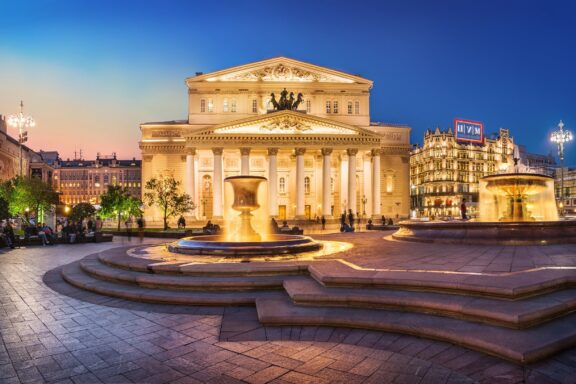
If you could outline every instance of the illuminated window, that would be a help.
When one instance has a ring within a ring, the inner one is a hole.
[[[389,193],[393,192],[394,186],[394,179],[393,175],[387,175],[386,178],[386,192]]]
[[[331,113],[331,103],[330,101],[326,101],[326,112],[327,114]]]
[[[285,193],[285,178],[283,177],[282,176],[279,180],[279,192],[281,193]]]
[[[254,99],[252,101],[252,111],[253,113],[257,113],[257,101],[258,100]]]
[[[213,100],[214,99],[208,99],[208,111],[209,113],[213,112],[214,107]]]
[[[223,100],[223,112],[227,112],[229,111],[228,106],[228,100],[229,99],[225,98]]]
[[[360,111],[360,105],[359,101],[355,101],[355,114],[358,115]]]
[[[237,110],[237,102],[236,98],[232,98],[231,101],[231,112],[236,112]]]
[[[200,112],[202,113],[206,112],[206,101],[205,99],[201,99],[200,108]]]
[[[333,113],[337,114],[339,112],[338,109],[338,101],[334,101],[333,104]]]
[[[306,100],[306,109],[307,113],[310,113],[311,111],[311,102],[310,100]]]
[[[310,179],[309,177],[305,177],[304,180],[304,190],[306,194],[310,193]]]
[[[351,101],[350,100],[347,104],[347,112],[348,114],[352,114],[353,110],[353,105]]]

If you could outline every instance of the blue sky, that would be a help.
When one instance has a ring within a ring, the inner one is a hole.
[[[29,133],[31,146],[36,149],[58,149],[66,158],[81,148],[86,156],[116,152],[123,157],[138,156],[139,122],[186,118],[186,90],[183,79],[199,71],[207,72],[275,56],[283,55],[364,76],[375,81],[371,97],[372,120],[408,124],[413,128],[412,142],[421,142],[423,133],[428,128],[450,126],[454,117],[483,121],[488,133],[507,126],[517,142],[526,144],[530,150],[541,153],[556,152],[547,137],[562,118],[567,128],[576,130],[576,3],[572,1],[310,1],[306,2],[254,1],[173,1],[1,0],[0,6],[0,65],[0,114],[17,112],[20,99],[24,99],[26,111],[36,118],[39,126]],[[567,147],[567,164],[576,166],[576,147],[576,142]]]

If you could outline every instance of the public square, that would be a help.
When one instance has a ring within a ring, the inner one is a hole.
[[[327,383],[332,382],[363,383],[575,383],[576,348],[572,348],[535,363],[524,366],[445,342],[394,333],[347,328],[318,326],[261,326],[253,306],[194,306],[149,304],[118,299],[78,289],[63,281],[59,268],[86,256],[118,247],[140,246],[139,241],[116,238],[113,243],[66,245],[22,248],[0,254],[0,272],[2,288],[0,326],[3,343],[0,355],[0,381],[4,383],[39,383],[43,382],[76,383],[100,382],[109,383],[237,383]],[[320,238],[354,243],[355,247],[338,256],[363,268],[383,268],[393,270],[424,270],[499,274],[551,267],[573,267],[576,263],[574,245],[536,247],[468,246],[465,253],[460,246],[407,243],[381,239],[392,232],[316,235]],[[160,241],[147,239],[146,244]]]

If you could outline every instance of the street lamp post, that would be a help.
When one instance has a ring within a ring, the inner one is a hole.
[[[23,163],[22,144],[26,142],[28,138],[28,134],[27,129],[35,126],[35,120],[30,116],[25,116],[23,113],[23,101],[21,101],[19,114],[15,115],[10,115],[8,118],[8,124],[13,127],[18,129],[19,133],[20,167],[20,176],[23,177]]]
[[[561,119],[558,125],[559,130],[553,132],[550,138],[552,142],[557,144],[558,151],[558,155],[560,160],[561,166],[561,180],[560,203],[560,212],[561,216],[564,216],[564,157],[564,144],[572,141],[573,137],[572,132],[564,129],[564,124]]]
[[[366,215],[365,207],[368,200],[367,199],[365,195],[364,194],[361,200],[363,207],[363,217],[367,216]]]

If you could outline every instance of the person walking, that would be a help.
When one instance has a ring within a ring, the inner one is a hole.
[[[354,229],[354,220],[355,222],[354,216],[354,212],[353,214],[352,209],[349,209],[348,218],[349,224],[353,231]]]
[[[15,247],[15,237],[14,232],[9,219],[7,219],[3,231],[7,245],[12,249],[16,248]]]
[[[467,214],[466,199],[462,199],[462,202],[460,206],[461,216],[462,220],[467,220]]]
[[[321,222],[322,230],[325,230],[326,228],[326,220],[325,216],[322,216],[321,218]]]
[[[132,226],[132,222],[131,217],[128,217],[128,218],[125,223],[126,232],[128,241],[131,241]]]
[[[141,216],[137,219],[138,235],[141,243],[143,242],[144,232],[144,220],[142,216]]]

